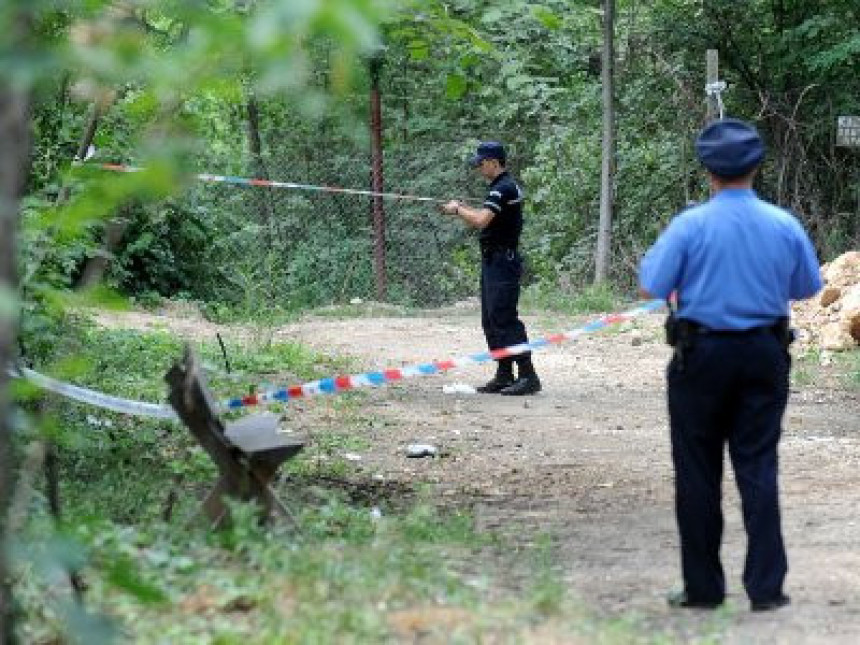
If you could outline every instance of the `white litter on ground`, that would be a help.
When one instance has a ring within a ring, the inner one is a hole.
[[[457,383],[444,384],[442,389],[444,394],[476,394],[476,389],[470,385],[465,383],[455,382]]]

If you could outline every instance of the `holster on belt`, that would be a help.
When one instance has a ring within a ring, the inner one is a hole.
[[[795,330],[790,327],[788,317],[782,317],[772,326],[771,330],[780,342],[784,349],[788,351],[791,344],[796,338]]]
[[[676,317],[675,311],[671,309],[664,324],[666,342],[674,348],[678,369],[683,371],[685,357],[693,347],[696,335],[712,333],[732,333],[730,332],[713,332],[692,321]],[[752,333],[767,330],[774,334],[784,349],[788,351],[791,344],[796,338],[795,331],[790,327],[788,317],[782,317],[769,328],[761,327],[748,331]],[[743,331],[737,333],[748,333]]]
[[[679,370],[683,371],[686,354],[693,348],[693,338],[696,331],[695,324],[690,321],[683,319],[677,317],[674,310],[670,309],[664,325],[666,343],[673,347],[676,360],[676,364]]]

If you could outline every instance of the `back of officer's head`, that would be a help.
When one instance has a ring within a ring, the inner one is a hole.
[[[476,150],[476,154],[470,159],[470,166],[477,167],[484,159],[495,159],[499,161],[500,166],[505,167],[506,163],[506,152],[504,147],[501,143],[493,141],[487,141],[479,144]]]
[[[704,128],[696,140],[696,148],[698,159],[708,171],[722,179],[734,179],[746,176],[760,164],[764,156],[765,150],[763,142],[758,132],[751,124],[735,119],[721,119],[711,123]]]

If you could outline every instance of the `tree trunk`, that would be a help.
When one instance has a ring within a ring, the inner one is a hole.
[[[0,153],[0,645],[14,643],[13,607],[8,554],[10,537],[8,533],[9,509],[13,491],[12,434],[12,405],[7,367],[14,357],[17,313],[16,241],[20,198],[25,187],[30,165],[30,97],[26,91],[12,84],[8,79],[2,78],[0,82],[0,139],[3,143]],[[12,40],[20,40],[27,30],[26,14],[22,11],[16,25],[18,33],[12,33]]]
[[[615,139],[614,124],[614,35],[615,10],[614,0],[604,0],[603,15],[602,84],[603,110],[602,163],[601,172],[600,209],[595,269],[595,285],[604,282],[608,275],[614,200]]]
[[[94,101],[90,109],[85,128],[82,134],[77,147],[75,160],[83,161],[86,157],[87,152],[94,139],[98,126],[99,121],[104,112],[98,101]],[[58,204],[63,204],[69,200],[71,188],[67,183],[61,189],[56,200]]]
[[[271,179],[262,155],[262,141],[260,133],[260,115],[259,104],[253,91],[249,91],[247,96],[246,103],[248,149],[251,157],[251,173],[254,178],[263,179]],[[267,232],[267,241],[271,243],[270,229],[272,221],[272,207],[268,188],[258,188],[255,196],[258,200],[259,221],[265,228]]]
[[[102,279],[113,256],[114,251],[121,242],[129,220],[125,216],[113,217],[106,223],[102,248],[92,257],[88,260],[75,286],[78,289],[86,289],[96,286]]]

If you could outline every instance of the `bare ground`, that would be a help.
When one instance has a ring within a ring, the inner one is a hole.
[[[361,410],[377,421],[364,428],[370,446],[353,465],[358,471],[395,484],[432,483],[442,499],[474,505],[480,524],[527,544],[548,533],[557,548],[558,566],[573,596],[594,613],[606,617],[633,617],[642,627],[683,642],[703,633],[716,633],[724,643],[860,643],[860,528],[856,510],[860,504],[860,390],[837,379],[830,368],[818,368],[812,384],[793,387],[780,454],[783,520],[790,565],[787,589],[793,603],[788,609],[762,614],[750,613],[740,582],[745,544],[738,498],[728,464],[724,489],[726,520],[723,554],[729,588],[728,609],[714,613],[671,611],[665,606],[665,593],[679,583],[679,565],[663,376],[668,350],[660,340],[660,316],[650,315],[623,329],[594,334],[534,356],[545,390],[529,399],[442,393],[442,384],[460,382],[478,384],[488,377],[492,367],[473,367],[438,376],[416,379],[369,392]],[[364,368],[392,367],[471,353],[484,347],[476,310],[463,307],[409,317],[369,317],[349,320],[311,319],[275,330],[276,338],[302,341],[325,352],[355,357]],[[102,316],[102,324],[142,328],[163,327],[189,337],[209,336],[219,329],[225,337],[253,336],[253,330],[217,327],[198,319],[137,313]],[[525,317],[533,337],[574,327],[584,319],[545,315]],[[404,447],[413,442],[431,443],[442,449],[443,458],[408,459]],[[313,431],[314,418],[299,404],[288,422],[294,429]]]

